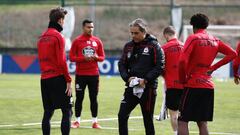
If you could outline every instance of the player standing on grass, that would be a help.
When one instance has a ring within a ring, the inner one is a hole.
[[[240,76],[238,72],[240,63],[240,40],[237,45],[236,51],[237,53],[237,57],[234,59],[233,64],[234,79],[235,84],[237,84],[238,85],[240,81]]]
[[[188,124],[189,121],[195,121],[198,126],[200,135],[209,135],[207,121],[213,121],[214,97],[214,86],[211,75],[213,71],[234,59],[236,56],[236,52],[226,44],[220,40],[213,36],[207,33],[206,28],[208,27],[209,21],[208,17],[204,14],[198,13],[191,17],[190,23],[193,27],[194,34],[190,35],[187,39],[184,45],[183,52],[180,58],[179,69],[179,73],[180,81],[184,84],[185,88],[181,99],[180,108],[180,113],[178,127],[178,135],[189,135]],[[219,52],[225,55],[225,57],[215,64],[211,65],[216,57],[218,52]]]
[[[147,25],[143,19],[135,19],[130,25],[130,30],[132,41],[129,41],[124,47],[122,55],[118,64],[121,77],[126,83],[126,87],[123,99],[122,99],[118,115],[119,133],[121,135],[128,135],[128,119],[132,110],[139,104],[140,104],[143,116],[145,129],[145,135],[154,135],[155,131],[153,121],[153,115],[156,96],[156,92],[158,84],[157,80],[158,76],[162,74],[164,66],[164,54],[156,38],[149,34],[148,34],[146,29]]]
[[[166,91],[166,105],[169,110],[171,122],[172,127],[175,135],[177,135],[177,128],[178,120],[177,122],[178,116],[178,111],[180,99],[183,91],[183,83],[182,85],[179,81],[178,71],[179,63],[179,58],[182,51],[183,45],[183,43],[178,40],[176,36],[176,31],[174,27],[173,26],[169,26],[165,28],[163,32],[164,38],[166,39],[167,43],[162,46],[163,51],[164,49],[165,59],[165,71],[163,75],[165,82],[167,90]]]
[[[41,89],[42,99],[44,110],[44,115],[42,121],[42,129],[43,135],[50,135],[50,121],[55,109],[62,109],[62,114],[61,129],[62,135],[69,135],[70,131],[71,119],[72,113],[71,106],[72,108],[71,93],[72,93],[71,86],[71,79],[68,70],[66,62],[66,58],[64,49],[65,47],[65,41],[63,36],[60,32],[63,30],[64,18],[67,13],[67,11],[62,8],[55,8],[50,11],[49,17],[50,21],[47,29],[40,37],[37,44],[38,48],[38,56],[40,65],[41,73]]]
[[[99,89],[99,75],[98,62],[100,62],[104,60],[105,59],[105,55],[102,41],[97,37],[92,35],[93,34],[94,26],[93,22],[89,20],[84,20],[82,24],[83,33],[74,40],[70,51],[70,60],[74,62],[76,62],[76,69],[75,86],[76,94],[75,111],[76,121],[72,124],[72,128],[78,128],[80,125],[82,108],[82,104],[84,97],[85,89],[87,85],[89,90],[90,105],[92,116],[92,128],[96,128],[98,129],[102,127],[98,124],[97,116],[98,114],[98,106],[97,97]]]

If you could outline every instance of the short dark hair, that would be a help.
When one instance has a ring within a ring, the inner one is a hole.
[[[55,8],[51,10],[49,14],[49,18],[51,22],[58,22],[59,19],[63,18],[64,20],[64,18],[67,13],[67,12],[64,8],[60,7],[56,8]]]
[[[82,23],[83,28],[87,23],[93,23],[93,21],[91,20],[85,19]]]
[[[133,26],[138,27],[140,28],[138,29],[142,32],[146,33],[147,29],[147,23],[144,19],[140,18],[138,18],[136,19],[129,24],[130,27],[135,27]]]
[[[208,27],[209,23],[209,19],[206,15],[201,13],[198,13],[194,15],[191,17],[190,24],[194,27],[192,28],[202,29],[206,29]]]
[[[163,34],[166,34],[171,36],[176,34],[176,30],[173,26],[169,26],[165,28],[164,27]]]

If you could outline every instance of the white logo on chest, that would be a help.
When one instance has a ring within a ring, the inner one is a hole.
[[[127,55],[128,60],[131,56],[131,52],[128,52]]]
[[[97,45],[98,44],[94,41],[93,40],[92,44],[95,48]]]
[[[85,43],[90,44],[91,44],[91,41],[88,41]]]
[[[145,47],[142,54],[145,55],[149,55],[149,51],[148,47]]]

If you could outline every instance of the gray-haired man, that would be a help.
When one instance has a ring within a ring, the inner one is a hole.
[[[158,83],[157,80],[158,76],[162,74],[164,66],[164,54],[156,38],[146,32],[147,23],[142,19],[135,19],[130,25],[130,29],[132,40],[126,43],[124,47],[122,55],[119,62],[119,68],[120,74],[122,78],[126,83],[126,87],[123,98],[121,102],[120,108],[118,116],[119,128],[119,135],[128,135],[128,128],[127,124],[129,116],[132,110],[140,103],[142,113],[143,115],[145,130],[146,135],[154,135],[155,133],[153,122],[153,115],[156,96],[156,91]]]

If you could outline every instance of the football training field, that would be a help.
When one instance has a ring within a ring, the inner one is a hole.
[[[0,74],[0,135],[41,135],[41,128],[40,123],[42,118],[43,110],[41,101],[40,84],[39,75],[12,75]],[[121,98],[124,90],[124,84],[120,77],[100,77],[100,92],[98,97],[99,105],[99,122],[103,128],[99,130],[91,129],[91,116],[89,104],[88,92],[86,90],[83,106],[82,119],[83,121],[80,128],[71,130],[71,135],[118,135],[118,130],[117,115]],[[231,79],[230,81],[220,82],[216,81],[215,94],[215,102],[214,121],[209,123],[209,129],[212,135],[240,135],[240,85],[235,85]],[[143,121],[141,115],[140,107],[138,106],[132,113],[129,122],[129,135],[144,135]],[[169,119],[164,121],[155,121],[156,135],[172,135]],[[52,135],[61,135],[59,125],[61,118],[60,110],[56,110],[52,120],[52,129],[51,131]],[[162,91],[162,84],[159,83],[158,95],[155,107],[155,115],[158,115],[161,107]],[[198,134],[195,123],[190,123],[190,134]],[[158,82],[161,82],[160,78]],[[73,94],[75,98],[75,93],[73,93]]]

